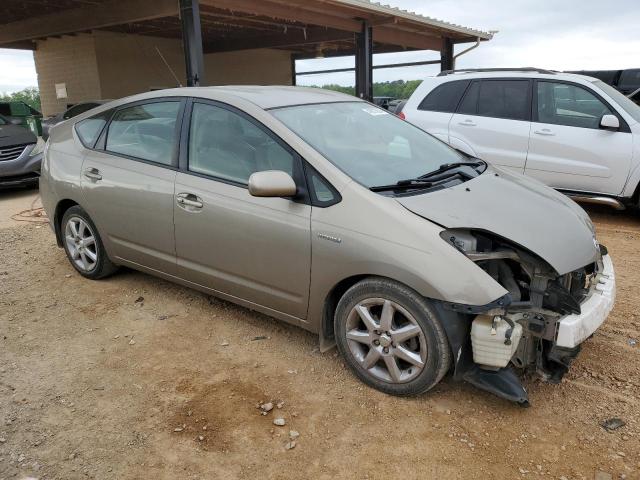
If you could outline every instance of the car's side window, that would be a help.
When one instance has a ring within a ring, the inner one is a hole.
[[[96,142],[98,136],[111,116],[112,110],[109,110],[89,118],[82,120],[75,125],[76,132],[83,145],[88,148],[93,148]]]
[[[530,82],[527,80],[484,80],[480,82],[479,96],[478,101],[478,115],[504,119],[521,120],[529,120],[530,114],[529,86]]]
[[[544,123],[577,127],[598,129],[601,117],[606,114],[613,114],[609,108],[600,99],[583,87],[571,84],[547,81],[537,81],[537,115],[538,121]]]
[[[450,113],[454,113],[469,83],[468,79],[464,81],[456,81],[448,82],[438,86],[425,97],[418,107],[418,110],[432,111]]]
[[[105,150],[165,165],[171,165],[176,145],[176,123],[181,104],[179,101],[168,101],[134,105],[118,110],[114,115],[110,123],[107,134]]]
[[[259,171],[272,170],[282,170],[294,177],[295,157],[266,132],[251,121],[232,111],[215,105],[194,102],[190,125],[188,155],[188,167],[191,171],[246,185],[251,174]]]
[[[463,98],[458,107],[457,113],[465,114],[470,115],[477,115],[478,95],[479,94],[480,82],[475,80],[467,90]]]

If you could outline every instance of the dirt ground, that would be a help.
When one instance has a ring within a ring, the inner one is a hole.
[[[557,479],[640,478],[640,347],[632,341],[640,339],[640,214],[590,208],[602,243],[608,246],[617,269],[618,297],[612,316],[589,342],[560,386],[527,379],[532,406],[527,410],[447,378],[433,392],[416,398],[393,398],[359,384],[334,353],[320,354],[315,336],[253,312],[140,273],[125,271],[99,283],[83,279],[70,267],[47,225],[9,222],[7,212],[30,205],[36,194],[0,193],[0,332],[0,479],[34,477],[40,479],[284,479],[493,478],[502,479],[547,477]],[[609,434],[599,424],[610,417],[622,418],[627,424]],[[266,400],[285,403],[263,417],[255,405]],[[300,432],[295,449],[284,449],[291,429]],[[272,424],[277,416],[286,419],[284,428]]]

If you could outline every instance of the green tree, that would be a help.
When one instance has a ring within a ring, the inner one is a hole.
[[[21,101],[25,103],[36,110],[41,111],[41,104],[39,91],[37,87],[28,87],[20,91],[7,94],[0,94],[0,101],[3,102],[17,101]]]
[[[398,99],[408,99],[422,81],[420,80],[412,80],[408,81],[402,80],[393,80],[395,81],[379,82],[373,83],[373,88],[374,96],[386,97],[390,97]],[[336,91],[347,94],[355,95],[355,88],[352,86],[343,86],[335,84],[328,84],[314,87]]]

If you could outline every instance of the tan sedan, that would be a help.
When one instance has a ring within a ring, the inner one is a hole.
[[[77,272],[90,279],[106,278],[122,264],[212,294],[318,333],[323,350],[336,345],[353,372],[369,385],[395,395],[415,394],[431,389],[447,373],[524,405],[528,398],[512,367],[535,369],[550,381],[559,379],[585,339],[604,321],[614,301],[614,272],[605,248],[598,245],[588,215],[566,197],[517,173],[502,170],[465,155],[384,110],[349,96],[321,90],[290,87],[210,87],[156,91],[110,102],[53,128],[45,150],[41,181],[42,199],[59,243]]]

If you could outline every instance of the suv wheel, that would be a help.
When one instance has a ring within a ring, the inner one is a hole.
[[[407,287],[387,279],[371,278],[359,282],[348,290],[338,303],[334,320],[334,325],[337,347],[351,369],[366,384],[384,392],[395,395],[412,395],[426,392],[437,384],[450,368],[451,356],[446,334],[435,312],[426,299]]]
[[[117,268],[110,260],[107,255],[97,229],[87,213],[80,207],[76,205],[68,209],[63,216],[61,227],[63,235],[63,245],[68,258],[73,267],[86,278],[97,279],[103,278],[115,272]]]

